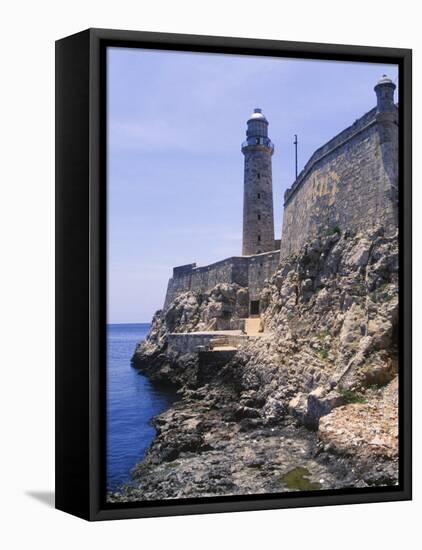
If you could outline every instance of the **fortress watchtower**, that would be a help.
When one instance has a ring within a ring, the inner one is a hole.
[[[376,93],[377,99],[377,113],[385,113],[392,112],[396,113],[396,108],[394,102],[394,90],[396,89],[396,85],[393,82],[387,75],[383,75],[381,79],[377,83],[374,89]]]
[[[275,148],[268,136],[268,122],[260,109],[256,108],[247,123],[246,141],[242,143],[242,152],[245,156],[244,173],[243,233],[243,240],[242,255],[252,255],[275,250],[274,233],[273,194],[272,187],[272,162],[271,158]]]

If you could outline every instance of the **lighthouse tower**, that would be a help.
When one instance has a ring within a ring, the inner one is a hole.
[[[270,251],[275,249],[274,234],[274,225],[272,179],[272,162],[271,158],[275,148],[268,136],[268,121],[260,109],[256,108],[247,123],[246,141],[242,143],[242,152],[245,156],[244,173],[243,233],[243,242],[242,255],[252,255]]]

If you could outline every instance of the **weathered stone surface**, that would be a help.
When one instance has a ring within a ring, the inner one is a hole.
[[[245,158],[244,171],[243,232],[242,255],[249,255],[264,253],[275,249],[273,205],[272,182],[272,167],[271,158],[275,148],[268,136],[268,121],[260,109],[256,109],[247,122],[246,141],[242,143],[242,152]]]
[[[173,268],[173,277],[169,280],[163,310],[167,309],[177,297],[188,292],[196,294],[205,294],[211,292],[219,284],[237,285],[243,289],[243,300],[238,302],[244,306],[239,312],[239,316],[245,317],[249,315],[249,300],[256,300],[263,289],[267,280],[272,277],[278,266],[280,254],[279,250],[245,257],[232,257],[207,266],[196,267],[196,263]]]
[[[174,353],[173,347],[169,346],[169,335],[175,333],[193,333],[191,339],[195,341],[195,334],[202,331],[239,329],[242,325],[238,316],[244,306],[244,291],[236,284],[230,285],[222,283],[216,286],[208,293],[203,294],[190,292],[186,292],[177,296],[167,309],[158,311],[154,316],[150,332],[146,340],[141,343],[137,348],[132,359],[133,365],[147,374],[156,382],[194,385],[198,371],[198,357],[194,350],[183,349],[178,345],[179,353]],[[198,335],[196,348],[209,341],[211,337],[202,337]]]
[[[219,408],[215,408],[213,390],[207,386],[205,393],[191,400],[186,396],[183,403],[175,406],[158,417],[159,432],[144,461],[133,469],[133,484],[108,497],[109,502],[129,502],[133,501],[226,495],[259,494],[300,490],[285,483],[286,476],[298,466],[307,471],[315,489],[340,488],[360,482],[351,471],[347,462],[338,462],[335,467],[330,462],[330,457],[320,451],[316,434],[286,422],[274,427],[266,426],[257,418],[232,418],[224,412],[231,407],[218,396]]]
[[[306,426],[312,429],[318,428],[320,418],[328,414],[332,409],[344,403],[343,397],[336,391],[332,390],[326,386],[320,386],[308,394],[300,392],[289,403],[289,410],[290,414]]]
[[[377,483],[384,484],[386,479],[397,478],[398,468],[398,378],[396,377],[388,386],[381,390],[371,390],[366,393],[365,402],[345,405],[336,409],[320,420],[318,435],[322,445],[338,455],[347,456],[352,456],[360,470],[368,469],[376,472]]]
[[[382,223],[389,232],[397,227],[398,151],[398,110],[392,101],[388,116],[382,116],[376,108],[368,112],[314,153],[291,188],[286,192],[281,245],[281,256],[286,257],[299,251],[307,241],[319,235],[333,231],[364,230]],[[361,267],[365,265],[369,254],[368,243],[360,243],[359,248],[352,252],[349,261]]]
[[[245,156],[244,183],[243,239],[242,255],[251,255],[274,250],[274,225],[271,157],[273,152],[269,147],[252,145],[242,149]]]
[[[228,307],[232,319],[243,296],[241,288],[223,286],[204,294],[187,293],[178,297],[167,310],[156,315],[148,339],[138,347],[134,359],[136,365],[154,379],[179,386],[180,400],[154,421],[158,433],[145,459],[135,470],[134,486],[111,496],[115,500],[127,500],[268,492],[290,490],[279,481],[296,467],[308,468],[313,483],[324,478],[323,488],[393,484],[397,482],[397,462],[395,456],[379,452],[387,433],[395,434],[394,420],[384,422],[381,434],[369,432],[363,460],[345,447],[348,433],[352,442],[358,437],[354,433],[355,411],[378,415],[379,407],[371,408],[378,391],[373,385],[387,385],[397,374],[397,343],[396,339],[398,278],[397,267],[397,236],[388,236],[379,228],[362,234],[332,235],[317,239],[298,254],[283,261],[262,291],[264,334],[246,343],[224,362],[213,369],[206,365],[201,374],[197,355],[189,354],[169,360],[165,350],[169,332],[196,330],[221,317],[221,311]],[[325,422],[339,421],[331,436]],[[367,242],[371,243],[369,256],[356,252],[367,249]],[[350,427],[344,426],[350,412]],[[367,412],[365,400],[371,405]],[[355,395],[359,402],[351,403]]]
[[[290,190],[286,191],[281,251],[256,254],[272,249],[274,241],[271,169],[272,147],[262,121],[248,123],[247,138],[259,138],[244,144],[245,166],[244,254],[254,255],[230,258],[202,268],[192,264],[174,268],[168,287],[164,310],[156,313],[147,339],[136,349],[132,363],[156,381],[176,385],[181,399],[154,420],[157,434],[143,462],[134,467],[134,484],[108,497],[111,502],[279,492],[306,488],[310,490],[395,484],[398,480],[398,401],[397,378],[398,273],[399,267],[397,230],[398,158],[398,125],[393,82],[384,79],[375,87],[378,105],[315,152]],[[219,356],[207,352],[189,353],[191,346],[168,349],[173,333],[241,329],[241,319],[248,316],[251,301],[259,301],[261,337],[249,338],[240,348]],[[301,482],[292,488],[295,479]]]

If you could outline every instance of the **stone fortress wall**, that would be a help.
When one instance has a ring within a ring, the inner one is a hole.
[[[280,259],[300,251],[307,241],[320,234],[349,229],[356,230],[381,223],[395,231],[398,221],[398,109],[393,100],[395,86],[390,79],[383,77],[375,87],[377,105],[315,152],[309,160],[290,189],[285,192],[282,237],[281,241],[274,241],[274,250],[258,254],[231,257],[201,268],[191,264],[174,268],[172,277],[169,281],[164,307],[165,309],[178,294],[190,290],[196,292],[208,292],[220,283],[236,283],[248,289],[250,302],[258,301],[266,280],[276,271]],[[257,183],[267,186],[270,191],[271,166],[261,166],[250,173],[246,163],[245,182],[249,185],[252,180],[255,193],[257,170],[266,176]],[[248,223],[251,233],[255,235],[254,224]],[[271,206],[268,213],[272,218],[272,193],[271,189]],[[271,153],[264,157],[270,163]]]
[[[285,257],[292,253],[296,253],[304,246],[305,242],[323,232],[340,231],[347,229],[357,230],[384,222],[385,227],[397,228],[398,186],[398,108],[392,103],[388,112],[381,112],[379,106],[371,110],[313,154],[293,185],[285,194],[283,224],[281,244],[281,257]]]
[[[235,283],[242,287],[249,288],[250,300],[257,300],[266,280],[275,272],[279,262],[279,250],[269,252],[251,256],[244,256],[232,257],[206,266],[196,267],[196,263],[173,268],[173,275],[168,284],[164,306],[165,310],[176,296],[184,292],[190,291],[202,293],[211,291],[217,284],[224,283],[231,284]]]
[[[279,249],[275,251],[269,252],[249,257],[248,268],[248,281],[249,297],[250,301],[256,301],[260,299],[260,294],[264,286],[266,280],[270,279],[277,269],[280,259],[280,254]]]

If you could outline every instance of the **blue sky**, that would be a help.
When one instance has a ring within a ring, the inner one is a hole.
[[[245,138],[246,122],[255,107],[261,107],[269,122],[269,135],[274,143],[273,178],[276,239],[281,235],[283,193],[294,181],[294,133],[299,135],[299,171],[315,150],[375,105],[374,84],[385,73],[397,83],[398,66],[363,63],[349,63],[159,51],[119,48],[108,48],[108,77],[108,169],[108,322],[149,322],[154,312],[162,307],[168,280],[174,266],[194,262],[201,266],[241,252],[243,181],[243,157],[239,146]]]

